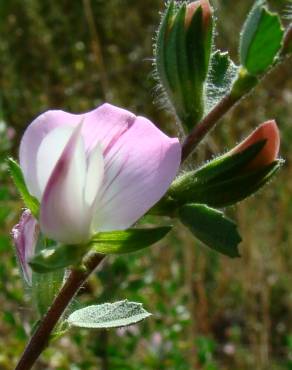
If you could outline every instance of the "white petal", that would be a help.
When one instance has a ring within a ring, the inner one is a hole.
[[[91,210],[85,203],[84,198],[84,192],[86,177],[86,162],[84,144],[81,134],[81,125],[73,133],[60,158],[55,167],[46,187],[41,204],[40,220],[41,228],[45,235],[60,242],[70,244],[77,244],[88,240],[91,220],[92,215]]]
[[[36,195],[40,201],[41,197],[49,179],[60,157],[74,130],[73,127],[65,126],[61,126],[63,127],[58,127],[51,131],[43,140],[41,144],[37,153],[37,175],[39,194]]]

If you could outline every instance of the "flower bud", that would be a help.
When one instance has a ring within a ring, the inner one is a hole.
[[[212,46],[212,36],[213,32],[212,11],[208,0],[198,0],[187,5],[184,3],[179,5],[172,1],[169,3],[168,8],[162,20],[158,34],[155,50],[155,60],[157,76],[166,94],[169,101],[173,107],[177,116],[185,128],[189,131],[199,122],[203,115],[204,111],[204,89],[208,71]]]
[[[236,203],[255,193],[260,188],[269,181],[282,165],[283,161],[277,158],[278,155],[280,142],[279,131],[275,121],[268,121],[261,125],[250,135],[242,142],[229,152],[212,160],[197,170],[186,173],[174,181],[167,194],[168,203],[167,206],[177,207],[187,203],[197,203],[206,204],[212,207],[225,207]]]

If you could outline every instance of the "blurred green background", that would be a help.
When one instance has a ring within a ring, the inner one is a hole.
[[[151,249],[130,256],[108,259],[103,271],[93,277],[79,294],[80,302],[89,303],[125,299],[141,301],[154,316],[139,325],[124,329],[105,331],[74,330],[57,341],[45,352],[35,369],[85,370],[192,370],[292,370],[291,286],[292,250],[292,180],[291,171],[292,149],[292,81],[290,60],[269,75],[254,92],[230,113],[201,147],[192,164],[197,165],[212,155],[230,148],[255,126],[267,119],[276,117],[282,132],[281,156],[287,161],[279,176],[256,196],[227,211],[237,220],[244,240],[241,246],[242,259],[233,260],[217,255],[195,241],[186,229],[177,224],[174,232],[165,240]],[[41,0],[0,0],[0,246],[0,369],[12,369],[20,355],[28,338],[31,325],[36,318],[33,305],[20,279],[9,232],[18,219],[22,205],[9,178],[4,160],[9,155],[17,156],[17,149],[22,132],[37,114],[50,108],[59,108],[74,112],[90,110],[105,100],[148,117],[170,134],[176,134],[173,118],[161,109],[152,74],[152,43],[163,6],[163,0]],[[236,61],[239,29],[253,0],[213,0],[216,10],[218,33],[215,40],[221,49],[229,51]],[[287,1],[276,0],[270,4],[284,16]]]

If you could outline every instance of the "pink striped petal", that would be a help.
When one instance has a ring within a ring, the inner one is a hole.
[[[16,250],[17,255],[24,279],[29,286],[32,282],[32,272],[28,262],[34,255],[35,249],[38,239],[39,231],[39,227],[37,222],[29,210],[25,210],[22,214],[19,224],[15,225],[11,232]]]
[[[81,124],[74,131],[54,169],[45,189],[41,204],[40,217],[40,223],[43,233],[50,238],[63,243],[72,244],[81,243],[88,240],[89,237],[92,214],[91,208],[85,201],[84,191],[86,182],[86,167],[87,167],[83,140],[81,136]],[[48,147],[48,153],[50,148]]]
[[[97,231],[107,231],[112,230],[125,229],[131,226],[153,206],[165,193],[176,175],[180,164],[181,154],[181,148],[177,139],[172,139],[167,136],[156,127],[148,120],[142,117],[137,117],[134,123],[126,133],[113,143],[112,147],[108,150],[105,156],[105,176],[103,185],[100,190],[97,202],[97,208],[93,224],[93,228]]]
[[[30,191],[35,196],[40,197],[41,190],[38,182],[37,167],[37,160],[36,155],[42,142],[49,133],[58,127],[62,127],[67,126],[75,128],[83,120],[82,130],[82,134],[84,141],[86,153],[91,152],[98,142],[100,143],[104,152],[109,151],[112,146],[131,126],[135,120],[135,115],[128,111],[108,104],[104,104],[94,110],[83,114],[73,114],[58,110],[47,111],[36,118],[27,128],[23,136],[20,147],[20,164],[24,174],[25,180]]]

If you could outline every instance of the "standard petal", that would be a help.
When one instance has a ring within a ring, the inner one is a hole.
[[[105,170],[104,181],[99,193],[96,212],[93,225],[95,231],[107,231],[112,230],[125,229],[129,227],[133,224],[142,216],[164,195],[175,176],[179,168],[181,156],[181,147],[177,139],[172,139],[168,137],[156,127],[148,120],[142,117],[137,117],[134,123],[112,146],[105,156]]]
[[[54,169],[45,189],[41,204],[40,217],[40,223],[41,229],[46,236],[63,243],[71,244],[75,244],[83,242],[87,240],[89,236],[89,230],[91,217],[90,208],[85,204],[84,197],[84,192],[86,177],[86,160],[83,140],[81,134],[81,124],[74,131]]]
[[[39,227],[37,222],[29,210],[25,210],[22,215],[19,224],[15,225],[11,232],[16,250],[17,255],[22,272],[25,280],[30,286],[32,282],[32,272],[28,263],[29,260],[33,257],[38,238],[39,232]]]
[[[36,118],[27,128],[23,136],[20,147],[20,164],[22,168],[26,182],[31,193],[37,197],[40,193],[37,175],[37,160],[36,155],[42,142],[49,133],[58,127],[62,127],[67,126],[75,128],[83,120],[82,131],[86,152],[91,152],[98,142],[102,145],[102,150],[106,153],[111,149],[114,144],[131,126],[135,119],[135,115],[128,111],[108,104],[104,104],[94,110],[83,114],[73,114],[58,110],[47,111]]]

